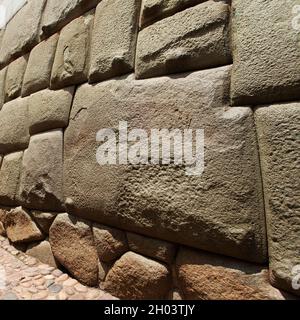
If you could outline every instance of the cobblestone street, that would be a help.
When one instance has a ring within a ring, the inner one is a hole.
[[[0,300],[105,300],[116,299],[109,294],[99,289],[86,287],[73,278],[57,269],[41,263],[36,259],[26,255],[10,245],[6,238],[0,237]]]

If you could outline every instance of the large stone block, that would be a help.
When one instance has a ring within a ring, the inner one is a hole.
[[[49,239],[54,256],[76,279],[89,286],[96,286],[98,283],[98,258],[96,249],[94,245],[92,232],[90,223],[87,221],[75,218],[65,213],[57,216],[50,229]]]
[[[63,151],[63,134],[62,130],[55,130],[31,136],[28,150],[25,150],[22,163],[22,172],[20,182],[20,200],[24,206],[33,209],[55,211],[62,211],[62,204],[62,171],[63,161],[62,157]]]
[[[10,20],[6,27],[4,35],[2,40],[0,52],[0,66],[9,63],[13,59],[20,56],[29,50],[38,43],[39,37],[39,30],[40,22],[42,14],[46,1],[47,0],[29,0],[25,6]]]
[[[27,65],[28,55],[25,55],[12,62],[8,67],[7,70],[5,86],[5,101],[8,101],[17,97],[21,95],[23,79]]]
[[[0,153],[4,154],[23,149],[27,148],[29,141],[30,136],[29,136],[28,113],[28,102],[27,98],[20,98],[9,102],[5,104],[0,112]]]
[[[290,104],[281,104],[262,107],[258,108],[255,112],[261,160],[267,222],[269,253],[271,276],[272,284],[277,287],[288,290],[300,295],[300,289],[292,289],[293,281],[297,283],[300,261],[300,209],[299,205],[300,201],[299,183],[300,179],[300,147],[299,143],[300,121],[300,103],[292,103]]]
[[[22,91],[22,96],[26,96],[31,94],[37,91],[45,89],[50,86],[50,77],[58,39],[58,34],[56,34],[34,47],[30,54],[26,70],[24,77]]]
[[[228,104],[229,79],[230,67],[229,66],[170,77],[165,77],[143,80],[135,80],[133,75],[120,79],[103,82],[92,86],[84,83],[76,92],[69,125],[65,132],[64,151],[64,189],[67,207],[70,212],[95,221],[152,237],[179,243],[252,261],[262,262],[266,260],[265,226],[258,152],[253,114],[250,108],[244,107],[231,108]],[[96,135],[99,129],[111,128],[118,133],[119,121],[127,121],[128,129],[140,128],[148,131],[153,128],[204,129],[205,141],[205,169],[202,175],[186,175],[186,169],[184,165],[99,165],[96,160],[97,149],[101,143],[96,141]]]
[[[134,68],[135,52],[138,24],[138,20],[140,5],[140,0],[129,0],[125,1],[121,0],[102,0],[96,8],[91,50],[91,64],[89,74],[89,82],[95,82],[99,81],[130,72]]]
[[[207,1],[194,7],[187,9],[172,16],[164,19],[140,31],[138,35],[136,61],[136,74],[137,78],[145,78],[190,70],[210,68],[231,63],[231,56],[229,46],[228,26],[229,20],[229,6],[222,2]]]
[[[251,264],[223,256],[216,255],[205,252],[197,251],[185,248],[181,248],[176,259],[176,267],[178,282],[180,289],[183,294],[185,299],[192,300],[278,300],[293,299],[294,297],[288,295],[284,292],[281,292],[270,285],[268,278],[268,271],[265,267]]]
[[[42,24],[42,28],[43,36],[46,37],[59,30],[71,21],[86,12],[95,7],[102,0],[48,0],[47,3],[46,8],[44,12]]]
[[[69,87],[64,89],[55,91],[49,90],[43,90],[32,95],[28,99],[29,128],[30,135],[43,131],[59,128],[63,128],[67,126],[69,121],[69,116],[73,97],[74,87]]]
[[[86,82],[87,80],[89,65],[89,51],[90,46],[91,30],[94,16],[92,11],[76,19],[71,22],[61,30],[57,48],[53,65],[51,79],[51,87],[56,89],[75,84]]]
[[[232,73],[231,95],[232,101],[235,105],[250,104],[254,105],[286,100],[292,100],[300,97],[300,72],[299,65],[300,61],[299,40],[299,31],[293,28],[293,19],[297,18],[292,9],[295,5],[299,5],[299,0],[288,0],[284,1],[280,0],[267,1],[263,0],[233,0],[233,18],[232,27],[233,59],[234,63]]]
[[[107,275],[102,288],[120,299],[136,299],[140,300],[151,299],[165,299],[170,288],[171,284],[171,275],[168,269],[165,265],[132,252],[127,252],[117,261]]]
[[[0,203],[6,205],[12,205],[12,206],[17,204],[17,192],[20,174],[23,152],[16,152],[7,155],[4,157],[0,172]]]
[[[5,99],[5,83],[7,68],[3,68],[5,69],[0,70],[0,111],[4,103]]]

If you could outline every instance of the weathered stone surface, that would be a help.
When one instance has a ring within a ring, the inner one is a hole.
[[[43,37],[48,36],[53,33],[60,30],[64,26],[74,19],[93,8],[101,1],[99,0],[48,0],[47,3],[43,18],[42,27]]]
[[[44,41],[40,43],[35,47],[33,49],[30,54],[26,70],[23,81],[22,96],[26,96],[31,94],[37,91],[45,89],[50,86],[50,79],[52,67],[55,55],[56,48],[59,35],[55,33],[53,36]]]
[[[117,261],[107,275],[104,283],[103,284],[103,289],[121,299],[137,299],[141,300],[148,299],[161,299],[166,298],[167,294],[170,289],[171,281],[170,273],[168,269],[165,265],[144,257],[132,252],[127,252]]]
[[[46,89],[31,95],[28,99],[29,128],[30,134],[35,134],[40,132],[59,128],[63,128],[67,126],[69,121],[69,116],[73,97],[74,87],[70,87],[55,91]]]
[[[229,46],[228,26],[229,18],[229,6],[222,2],[207,1],[203,3],[178,13],[173,16],[166,18],[148,27],[139,32],[137,44],[136,65],[136,78],[145,78],[185,71],[199,69],[205,69],[231,63],[231,56]]]
[[[1,45],[0,54],[0,65],[6,64],[17,57],[30,50],[34,46],[38,43],[38,39],[39,27],[42,13],[46,0],[29,0],[25,6],[13,17],[7,25],[5,31]]]
[[[54,256],[67,270],[69,270],[74,277],[85,284],[91,286],[97,285],[98,279],[98,258],[96,249],[94,245],[92,232],[90,223],[84,220],[78,219],[67,214],[60,214],[55,219],[50,229],[49,239]]]
[[[90,12],[74,20],[61,30],[52,70],[51,81],[51,87],[56,89],[75,84],[79,84],[87,81],[89,65],[89,53],[91,33],[91,29],[93,24],[94,12]]]
[[[168,263],[172,263],[176,252],[176,247],[174,244],[160,240],[152,238],[146,237],[133,233],[128,232],[127,235],[128,243],[130,250],[162,261]]]
[[[29,136],[28,113],[28,102],[27,98],[21,98],[9,102],[5,104],[0,112],[0,154],[6,154],[15,151],[25,149],[28,145],[30,136]]]
[[[5,222],[5,226],[8,238],[15,243],[24,242],[28,242],[41,240],[45,237],[43,235],[31,218],[29,213],[25,209],[21,207],[16,207],[18,208],[13,209],[6,215]]]
[[[45,234],[49,234],[49,230],[54,220],[58,214],[59,213],[51,212],[44,212],[33,210],[31,213],[35,221],[40,228]]]
[[[6,236],[6,233],[5,228],[2,222],[0,220],[0,236]]]
[[[97,249],[98,254],[100,261],[106,262],[110,262],[115,260],[128,250],[127,241],[125,232],[121,231],[121,230],[102,225],[98,224],[93,224],[93,232],[95,245]]]
[[[3,68],[5,69],[0,70],[0,111],[4,103],[5,99],[5,83],[7,68]]]
[[[299,5],[298,0],[289,0],[285,1],[277,0],[272,1],[256,0],[248,0],[244,1],[234,0],[233,3],[233,55],[234,64],[232,72],[231,99],[235,105],[250,104],[255,105],[269,103],[277,101],[298,99],[300,96],[300,71],[299,67],[300,60],[300,56],[298,36],[298,30],[292,27],[292,23],[295,16],[292,9],[295,5]]]
[[[292,289],[292,280],[296,281],[299,274],[299,266],[297,272],[295,267],[300,265],[300,205],[299,207],[300,199],[299,185],[300,177],[300,147],[299,143],[300,121],[300,103],[293,103],[289,104],[281,104],[262,107],[258,108],[255,112],[261,160],[267,221],[269,253],[271,276],[272,284],[276,287],[290,291],[300,295],[300,289]]]
[[[13,99],[21,95],[22,85],[23,81],[23,77],[26,69],[28,57],[28,55],[21,57],[14,61],[8,66],[7,70],[5,86],[5,101],[8,101]]]
[[[89,74],[89,82],[95,82],[99,81],[127,73],[134,69],[135,50],[138,25],[138,19],[140,4],[140,0],[116,0],[112,1],[108,0],[102,0],[99,4],[96,9],[91,49],[91,64]]]
[[[150,24],[165,17],[169,16],[177,12],[207,0],[143,0],[142,3],[140,23],[140,27],[145,27]]]
[[[1,206],[0,209],[0,220],[3,224],[4,223],[6,215],[11,209],[11,207],[7,207]]]
[[[284,300],[288,298],[285,293],[273,288],[268,281],[268,270],[264,267],[250,264],[223,256],[216,255],[205,252],[199,252],[186,248],[181,248],[176,259],[177,274],[180,287],[185,299],[192,300],[267,300],[271,299],[280,300]]]
[[[64,169],[64,189],[67,208],[72,213],[105,224],[152,237],[183,244],[252,261],[262,262],[266,260],[266,248],[264,214],[256,136],[254,125],[253,114],[250,108],[230,108],[227,103],[228,84],[230,67],[223,67],[174,77],[165,77],[135,81],[131,75],[123,79],[108,81],[92,86],[86,84],[78,88],[71,113],[70,123],[65,132]],[[187,176],[185,166],[133,165],[99,165],[95,159],[97,148],[100,144],[95,141],[96,133],[103,128],[113,128],[118,130],[119,121],[127,121],[129,128],[139,128],[147,130],[154,128],[205,129],[205,169],[202,175]]]
[[[102,280],[103,281],[104,281],[107,274],[111,266],[111,264],[106,263],[99,260],[98,267],[98,277],[101,285]]]
[[[20,200],[25,207],[40,210],[61,211],[62,207],[61,203],[62,199],[62,172],[63,161],[62,156],[63,150],[63,135],[62,130],[51,130],[53,131],[46,132],[32,136],[27,150],[25,150],[22,163],[22,172],[20,182]]]
[[[49,241],[45,240],[43,241],[38,243],[34,243],[29,245],[26,251],[26,254],[36,258],[43,263],[47,264],[53,267],[57,268],[57,264],[53,255]]]
[[[6,205],[17,205],[17,190],[19,181],[21,165],[22,160],[23,152],[18,152],[9,154],[4,157],[0,172],[0,203]]]

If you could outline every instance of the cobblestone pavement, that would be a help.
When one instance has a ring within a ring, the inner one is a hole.
[[[87,287],[81,284],[70,276],[55,268],[40,262],[36,259],[25,254],[17,250],[9,244],[8,240],[0,236],[0,300],[104,300],[117,299],[112,296],[99,289]]]

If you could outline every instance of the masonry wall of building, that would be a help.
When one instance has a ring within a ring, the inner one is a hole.
[[[294,299],[299,296],[297,267],[300,263],[300,156],[300,68],[299,31],[294,26],[296,0],[101,0],[28,0],[27,4],[14,16],[0,35],[0,159],[0,232],[19,248],[44,262],[66,270],[82,283],[91,286],[99,286],[120,299]],[[205,129],[205,167],[202,175],[186,175],[185,165],[159,165],[147,164],[99,165],[96,160],[97,149],[101,144],[95,137],[100,129],[109,128],[117,132],[120,120],[128,122],[128,129],[141,128],[148,132],[152,129]]]

